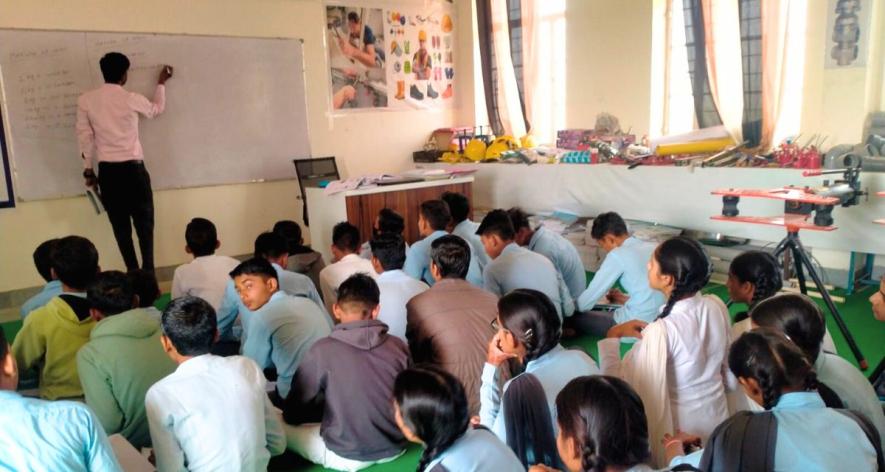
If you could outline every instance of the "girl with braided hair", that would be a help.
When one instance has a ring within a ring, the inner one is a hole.
[[[684,440],[697,440],[680,434],[668,441],[668,450],[673,459],[669,465],[689,464],[704,470],[734,470],[738,464],[765,463],[765,467],[754,467],[749,470],[803,471],[881,471],[881,449],[877,447],[879,439],[875,429],[864,416],[851,411],[827,408],[817,391],[818,384],[815,371],[810,361],[799,347],[779,332],[765,328],[759,328],[742,335],[731,347],[728,358],[729,367],[748,396],[763,407],[767,412],[738,414],[716,429],[705,449],[683,456]],[[767,421],[757,422],[765,414]]]
[[[561,322],[553,303],[543,292],[527,289],[517,289],[502,297],[498,303],[498,316],[491,324],[497,330],[488,347],[487,360],[483,370],[480,397],[481,402],[479,422],[490,429],[512,448],[524,465],[542,463],[552,466],[559,466],[555,443],[556,428],[553,419],[556,396],[568,382],[579,376],[598,374],[599,370],[595,362],[584,351],[564,349],[560,344]],[[517,364],[515,372],[523,372],[508,381],[500,388],[498,366],[511,359]]]
[[[557,444],[562,461],[569,472],[603,472],[615,470],[623,472],[651,472],[652,470],[646,463],[650,458],[648,430],[644,406],[637,393],[625,382],[617,377],[603,376],[587,376],[574,379],[557,396],[556,404],[559,429]],[[554,469],[543,466],[533,466],[528,472],[550,472]]]
[[[492,471],[519,471],[524,469],[511,450],[486,428],[474,428],[469,425],[468,405],[463,386],[454,376],[436,366],[426,365],[405,370],[397,376],[394,388],[394,414],[397,425],[409,441],[420,444],[425,448],[417,468],[417,472],[430,471],[436,472],[447,471],[469,472]]]
[[[710,279],[710,263],[700,244],[690,238],[676,237],[660,243],[649,263],[649,282],[651,287],[664,293],[667,301],[656,321],[647,324],[636,319],[609,329],[607,338],[598,343],[601,368],[605,374],[621,377],[634,387],[642,399],[648,416],[653,465],[664,467],[664,452],[660,442],[664,434],[678,429],[706,439],[716,426],[729,416],[725,389],[737,388],[725,365],[729,339],[728,309],[718,297],[701,295],[700,291]],[[620,337],[641,338],[621,361],[620,355]]]

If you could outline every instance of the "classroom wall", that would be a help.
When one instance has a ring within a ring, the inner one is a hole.
[[[72,0],[61,2],[50,0],[0,0],[0,28],[123,31],[265,37],[298,37],[304,39],[305,65],[311,150],[314,156],[336,155],[343,176],[400,171],[411,167],[411,152],[420,149],[432,129],[473,122],[472,59],[469,53],[456,55],[457,66],[461,69],[455,86],[467,93],[457,93],[456,108],[444,111],[364,112],[336,117],[329,116],[329,85],[325,51],[322,43],[325,24],[325,5],[320,0],[135,0],[123,2],[111,0]],[[216,223],[222,244],[220,252],[228,254],[250,254],[255,235],[282,218],[300,220],[301,209],[296,181],[285,181],[163,191],[155,193],[156,225],[156,265],[163,266],[185,262],[183,234],[186,223],[194,216],[208,217]],[[107,218],[95,215],[85,198],[66,199],[21,203],[16,208],[0,210],[0,292],[42,284],[31,262],[31,253],[38,243],[48,238],[78,233],[93,240],[98,248],[102,266],[107,269],[123,267]],[[458,14],[456,18],[457,44],[470,44],[470,14]],[[456,0],[458,12],[470,12],[470,0]],[[386,3],[355,0],[347,4],[375,6]],[[424,0],[404,0],[398,4],[424,5]],[[169,82],[169,93],[174,94],[176,78]],[[149,168],[150,150],[146,150]]]

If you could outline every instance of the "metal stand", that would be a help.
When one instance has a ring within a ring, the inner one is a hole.
[[[775,257],[780,257],[785,251],[789,250],[793,261],[802,294],[807,294],[806,282],[803,267],[805,268],[823,299],[849,346],[861,369],[865,370],[869,367],[867,362],[860,350],[843,319],[816,271],[813,267],[810,259],[799,238],[798,230],[788,229],[788,234],[778,245],[774,252]]]

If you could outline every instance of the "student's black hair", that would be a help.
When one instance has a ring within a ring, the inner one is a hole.
[[[812,363],[816,361],[820,353],[822,341],[825,335],[825,323],[823,314],[818,305],[807,296],[800,294],[785,293],[763,300],[751,310],[750,315],[754,323],[761,327],[769,328],[784,334],[806,354]]]
[[[782,275],[776,259],[770,253],[762,251],[747,251],[737,256],[730,264],[729,271],[740,283],[751,283],[754,288],[753,298],[749,304],[751,309],[759,302],[776,294],[782,287]]]
[[[288,254],[288,245],[284,237],[275,232],[264,232],[259,235],[254,242],[254,257],[263,258],[267,259],[271,258],[275,259]]]
[[[390,233],[383,233],[370,241],[370,245],[373,257],[377,258],[384,271],[402,269],[406,260],[405,242],[401,235]]]
[[[502,240],[507,241],[513,240],[515,236],[515,230],[509,216],[505,210],[499,209],[495,209],[488,213],[483,219],[476,232],[477,235],[493,234],[499,236]]]
[[[130,62],[127,56],[118,52],[109,52],[102,57],[99,62],[100,67],[105,83],[118,84],[122,79],[124,75],[128,70],[130,66]]]
[[[441,230],[445,230],[451,220],[451,215],[447,204],[441,200],[430,200],[423,202],[420,206],[419,211],[421,215],[432,229],[436,231]]]
[[[509,217],[513,226],[514,230],[518,232],[521,228],[531,228],[530,224],[529,215],[520,208],[518,207],[513,207],[506,211]]]
[[[52,260],[51,260],[53,248],[58,239],[50,239],[37,246],[32,255],[34,264],[39,274],[49,283],[52,279],[51,270],[52,264]]]
[[[158,283],[154,273],[143,269],[137,269],[129,271],[127,275],[133,288],[134,293],[138,296],[138,306],[142,308],[153,306],[155,302],[161,295]]]
[[[465,279],[469,271],[471,256],[470,248],[467,242],[458,236],[449,234],[435,239],[431,244],[431,249],[430,254],[432,262],[438,267],[442,278],[452,278]]]
[[[51,258],[53,267],[59,280],[65,285],[76,290],[85,291],[94,280],[99,270],[98,261],[99,257],[97,250],[91,241],[80,236],[71,235],[59,239],[53,247]]]
[[[134,307],[134,298],[135,294],[133,288],[127,275],[119,271],[107,271],[99,273],[95,281],[91,284],[87,291],[87,298],[92,308],[96,309],[106,316],[112,316],[130,310]]]
[[[703,288],[708,283],[711,273],[710,263],[700,243],[690,238],[678,236],[661,243],[655,250],[654,256],[660,268],[660,274],[674,277],[674,288],[659,317],[663,318],[669,315],[676,302],[692,296]]]
[[[377,307],[380,302],[380,291],[378,286],[374,279],[365,273],[357,273],[352,275],[339,285],[337,293],[338,294],[337,303],[339,306],[348,305],[359,305],[362,312],[363,319],[368,318],[371,312]]]
[[[172,300],[163,313],[161,317],[163,332],[181,356],[196,356],[209,353],[215,339],[217,328],[217,322],[215,310],[210,304],[201,298],[192,296],[185,296]]]
[[[524,346],[526,351],[525,362],[535,360],[552,349],[559,343],[561,336],[561,321],[554,305],[547,295],[539,291],[530,289],[515,289],[498,300],[498,311],[503,328],[511,332],[518,341]]]
[[[334,246],[343,251],[354,253],[358,250],[361,243],[360,233],[358,228],[348,222],[340,222],[333,227],[332,241]]]
[[[9,347],[2,325],[0,325],[0,362],[4,361],[9,350]]]
[[[431,462],[447,449],[467,431],[469,425],[468,404],[463,386],[457,378],[439,367],[430,365],[421,365],[404,370],[398,374],[395,381],[393,395],[402,417],[403,423],[426,445],[417,467],[418,472],[424,471]]]
[[[507,444],[526,469],[535,464],[543,464],[560,470],[562,466],[558,453],[552,418],[547,403],[546,395],[542,384],[533,374],[523,373],[512,380],[503,395],[502,406],[505,413],[505,424]]]
[[[267,278],[279,279],[278,278],[276,271],[270,262],[261,257],[254,257],[242,262],[233,269],[229,274],[232,279],[242,275],[258,275]]]
[[[395,211],[389,208],[384,208],[379,211],[378,218],[378,234],[393,234],[402,235],[405,228],[405,222],[403,217]]]
[[[628,229],[626,223],[618,213],[612,212],[607,212],[599,215],[594,218],[591,229],[591,237],[595,240],[601,240],[608,234],[618,237],[628,235]]]
[[[466,196],[460,193],[447,191],[442,194],[440,198],[448,205],[453,223],[456,225],[467,219],[470,211],[470,201]]]
[[[210,220],[198,217],[193,219],[186,225],[185,237],[186,243],[195,257],[200,257],[214,254],[218,240],[216,227]]]
[[[767,411],[775,406],[786,388],[808,391],[816,390],[818,386],[816,374],[810,361],[798,346],[776,331],[768,328],[759,328],[745,333],[732,344],[728,358],[729,368],[736,377],[756,379],[762,392],[763,406]]]
[[[302,244],[303,240],[302,230],[300,226],[297,222],[290,220],[281,220],[274,224],[272,231],[283,237],[286,241],[288,251],[290,255],[296,253],[296,248]]]
[[[347,18],[349,22],[358,23],[360,23],[360,18],[359,16],[356,12],[352,11],[348,13]]]
[[[578,377],[572,380],[561,390],[556,399],[557,420],[563,437],[574,441],[579,448],[583,471],[604,472],[608,467],[627,468],[647,462],[650,457],[650,448],[647,418],[642,400],[633,388],[619,377],[595,375]]]

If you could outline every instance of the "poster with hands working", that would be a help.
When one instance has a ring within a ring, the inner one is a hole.
[[[451,1],[428,1],[424,7],[404,6],[400,8],[375,8],[328,5],[326,9],[326,42],[329,60],[331,87],[331,104],[333,112],[344,112],[350,110],[388,110],[433,109],[450,107],[455,94],[454,27],[454,10]]]

